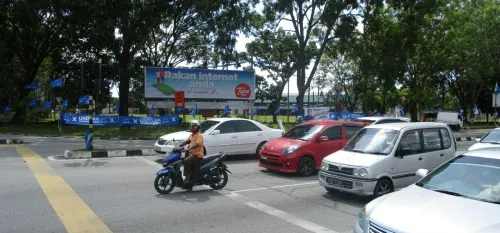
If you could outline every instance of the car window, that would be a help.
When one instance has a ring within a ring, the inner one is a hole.
[[[287,138],[290,139],[307,141],[311,139],[318,132],[322,129],[322,125],[308,124],[301,124],[296,126],[295,126],[284,135],[283,134],[283,138]]]
[[[328,136],[328,140],[341,140],[342,138],[342,130],[340,126],[331,126],[327,128],[321,133],[321,136]]]
[[[487,158],[475,156],[458,155],[433,171],[415,184],[426,189],[442,193],[448,195],[459,196],[470,199],[496,204],[500,203],[500,160],[496,158]]]
[[[238,128],[238,132],[246,132],[263,131],[253,123],[248,121],[238,120],[237,123]]]
[[[346,134],[345,137],[347,139],[351,139],[357,132],[363,128],[361,125],[344,125],[345,131],[346,131],[345,134]]]
[[[376,124],[383,124],[388,123],[388,120],[380,120],[375,123]]]
[[[203,133],[219,123],[218,121],[208,120],[203,122],[199,125],[201,126],[200,128],[200,132]]]
[[[481,139],[481,141],[479,142],[485,143],[496,144],[500,144],[500,130],[493,130],[489,132]]]
[[[439,129],[424,129],[422,132],[424,144],[424,148],[425,152],[428,152],[441,150],[442,146],[441,145],[441,139]]]
[[[452,143],[451,142],[451,138],[448,130],[444,129],[440,129],[442,139],[443,143],[443,149],[447,149],[450,148]]]
[[[220,130],[220,134],[235,133],[237,132],[236,126],[236,122],[234,121],[226,121],[219,125],[215,130]]]
[[[402,156],[404,156],[422,153],[422,147],[420,137],[420,131],[418,130],[413,130],[406,132],[400,143],[400,151]]]

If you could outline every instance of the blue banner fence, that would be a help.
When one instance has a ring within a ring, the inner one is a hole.
[[[93,115],[93,125],[96,126],[172,126],[180,124],[180,119],[179,115],[172,115],[153,117],[145,117],[123,116],[113,116]],[[89,114],[62,114],[62,120],[63,124],[70,125],[88,125],[89,121]]]

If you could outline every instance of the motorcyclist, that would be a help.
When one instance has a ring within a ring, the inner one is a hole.
[[[298,125],[302,123],[304,122],[302,121],[304,121],[302,116],[297,116],[296,121],[296,125]]]
[[[192,120],[190,124],[190,130],[192,133],[188,139],[179,146],[183,147],[189,143],[188,156],[183,160],[184,168],[184,173],[185,177],[184,184],[184,188],[188,189],[192,188],[192,170],[194,166],[201,161],[204,157],[203,136],[200,131],[200,127],[201,127],[200,123],[196,120]]]

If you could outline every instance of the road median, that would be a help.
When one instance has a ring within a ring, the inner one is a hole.
[[[108,158],[119,157],[140,156],[148,156],[161,155],[157,153],[152,149],[144,149],[122,150],[114,150],[110,149],[110,150],[103,149],[103,150],[88,151],[78,150],[66,150],[64,153],[64,158],[69,159],[75,159],[98,158]]]

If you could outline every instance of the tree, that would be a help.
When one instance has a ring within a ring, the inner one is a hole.
[[[77,0],[73,1],[63,1],[65,0],[51,1],[26,0],[24,1],[6,1],[1,5],[0,18],[0,38],[5,49],[1,52],[2,60],[7,62],[8,72],[7,77],[10,81],[11,85],[8,86],[12,94],[9,98],[12,100],[12,106],[16,108],[12,123],[24,123],[26,112],[26,99],[31,91],[24,89],[24,85],[30,84],[35,80],[38,71],[44,60],[52,54],[55,50],[64,46],[72,41],[75,29],[74,24],[79,18],[85,17],[83,13],[78,10],[83,2]]]
[[[316,0],[293,1],[283,0],[264,0],[264,12],[268,19],[277,25],[282,21],[287,21],[292,23],[294,30],[292,30],[296,37],[299,48],[297,52],[297,84],[298,90],[297,103],[301,112],[303,112],[303,105],[305,93],[309,88],[323,54],[328,45],[335,41],[340,43],[345,42],[349,39],[357,23],[352,11],[358,7],[357,0],[338,1]],[[306,77],[306,70],[309,64],[307,61],[307,51],[310,43],[317,44],[319,48],[315,54],[314,58],[315,62],[309,75]]]
[[[246,45],[247,51],[246,57],[248,61],[263,71],[268,73],[267,78],[274,82],[259,90],[263,94],[265,99],[272,101],[275,108],[280,106],[284,89],[286,85],[297,69],[297,57],[298,45],[295,36],[291,35],[280,28],[278,31],[274,32],[267,30],[259,31],[257,39]],[[277,123],[277,115],[273,113],[273,121]],[[310,57],[308,59],[310,62]]]

